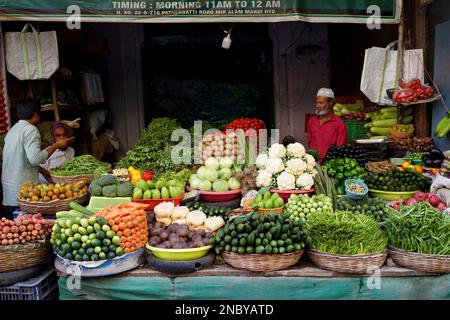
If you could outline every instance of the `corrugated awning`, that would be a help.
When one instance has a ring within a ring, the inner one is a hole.
[[[150,0],[144,1],[133,0],[129,1],[95,0],[0,0],[0,21],[65,21],[72,16],[76,5],[81,11],[81,22],[167,23],[226,22],[265,22],[302,21],[314,23],[367,23],[368,19],[379,16],[381,24],[399,24],[401,12],[402,0],[259,0],[233,1],[221,0],[195,0],[161,1]]]

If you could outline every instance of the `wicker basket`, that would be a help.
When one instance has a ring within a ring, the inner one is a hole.
[[[360,255],[345,255],[331,254],[316,250],[310,249],[307,252],[309,257],[313,263],[323,269],[344,273],[357,274],[364,274],[368,273],[368,268],[374,266],[381,268],[385,263],[387,256],[387,250],[376,254]]]
[[[281,208],[266,209],[262,209],[258,208],[258,212],[259,214],[264,216],[273,213],[279,215],[283,213],[283,207],[279,207]]]
[[[90,194],[87,193],[81,196],[62,200],[55,200],[48,202],[29,202],[19,199],[18,200],[18,204],[21,210],[27,212],[31,213],[52,214],[57,213],[55,212],[70,210],[70,203],[73,202],[78,203],[84,205],[87,201]]]
[[[438,255],[421,254],[417,253],[407,252],[403,250],[389,246],[389,254],[394,262],[398,265],[406,268],[423,272],[442,274],[445,273],[450,273],[450,256]]]
[[[45,263],[49,259],[51,251],[51,247],[48,241],[36,241],[38,242],[33,242],[22,244],[11,245],[3,246],[0,245],[0,272],[7,272],[21,270],[39,265]]]
[[[92,174],[84,174],[86,175],[68,176],[59,176],[51,175],[51,177],[54,183],[61,183],[72,184],[80,181],[84,181],[87,183],[85,184],[90,184],[94,179],[94,175]]]
[[[225,262],[235,268],[248,270],[254,272],[268,272],[286,269],[297,264],[303,254],[303,250],[294,252],[282,254],[240,254],[228,252],[223,252],[221,255]]]

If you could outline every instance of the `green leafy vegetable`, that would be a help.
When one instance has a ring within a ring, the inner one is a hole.
[[[101,162],[91,155],[83,155],[81,156],[75,157],[66,162],[64,165],[58,168],[53,169],[49,170],[52,175],[61,176],[74,176],[84,174],[93,174],[98,168],[104,172],[111,168],[111,165],[108,163]]]
[[[387,237],[383,233],[378,224],[373,218],[366,215],[345,211],[337,211],[334,213],[326,212],[322,212],[311,215],[306,222],[310,240],[310,248],[333,254],[349,255],[366,254],[372,254],[384,251],[387,245]]]

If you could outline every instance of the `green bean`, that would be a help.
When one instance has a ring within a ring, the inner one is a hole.
[[[112,167],[110,164],[98,161],[97,159],[90,155],[83,155],[81,156],[75,157],[66,162],[64,165],[58,168],[52,169],[50,171],[52,175],[63,176],[72,176],[84,174],[92,174],[98,169],[105,171]]]

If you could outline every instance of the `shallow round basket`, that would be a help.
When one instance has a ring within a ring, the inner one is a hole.
[[[446,273],[450,273],[450,255],[436,255],[422,254],[409,252],[390,246],[388,248],[389,254],[394,262],[398,265],[406,268],[423,272],[441,274]]]
[[[51,177],[54,183],[61,183],[72,184],[80,181],[84,181],[87,183],[85,184],[90,184],[94,179],[94,175],[92,174],[83,174],[85,175],[69,176],[61,176],[51,175]]]
[[[69,260],[57,255],[54,264],[56,270],[67,275],[77,275],[76,272],[81,277],[98,277],[114,275],[131,270],[145,263],[145,249],[141,248],[136,251],[116,257],[112,259],[95,261],[77,261]]]
[[[49,241],[37,241],[23,244],[17,244],[2,246],[0,244],[0,272],[7,272],[21,270],[44,264],[50,258],[51,248]]]
[[[271,189],[270,192],[273,193],[278,193],[279,195],[284,201],[288,201],[290,197],[292,194],[301,195],[306,194],[311,196],[316,193],[314,189],[306,190],[281,190]]]
[[[370,196],[383,200],[390,201],[399,200],[401,199],[408,200],[413,197],[413,195],[420,191],[404,192],[390,192],[377,190],[373,190],[369,189],[369,192]]]
[[[281,208],[264,209],[257,208],[259,214],[262,215],[267,215],[272,213],[275,214],[279,215],[283,213],[284,207],[279,207]]]
[[[268,272],[286,269],[297,264],[299,261],[303,253],[303,250],[290,253],[278,254],[240,254],[228,252],[222,252],[221,255],[225,262],[235,268],[248,270],[254,272]]]
[[[18,204],[21,210],[30,213],[53,214],[57,212],[62,211],[70,210],[70,203],[74,202],[83,205],[88,201],[89,194],[87,193],[81,196],[62,200],[55,200],[48,202],[29,202],[19,199],[18,200]]]
[[[312,262],[323,269],[342,273],[357,274],[366,274],[370,272],[370,268],[376,267],[381,268],[385,262],[388,254],[387,250],[376,254],[360,255],[345,255],[331,254],[313,249],[309,249],[307,253]]]

